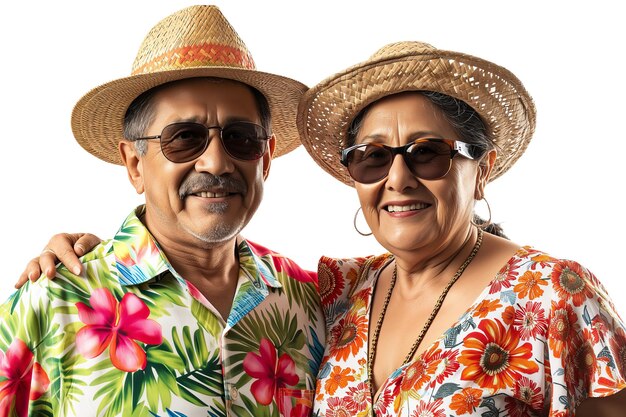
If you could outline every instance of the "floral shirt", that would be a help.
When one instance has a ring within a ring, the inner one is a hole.
[[[17,291],[0,308],[0,416],[212,416],[275,416],[304,417],[310,413],[314,385],[325,343],[325,330],[315,274],[303,271],[291,261],[258,245],[239,238],[237,245],[240,266],[238,283],[229,317],[225,321],[200,292],[174,270],[154,239],[139,219],[141,207],[127,218],[113,239],[102,243],[82,258],[84,273],[78,277],[59,265],[55,280],[42,279]]]
[[[396,370],[381,386],[374,408],[376,416],[437,417],[458,416],[511,417],[532,416],[571,417],[575,408],[585,398],[611,395],[626,387],[626,331],[602,285],[590,272],[575,262],[557,259],[525,246],[518,251],[498,273],[474,303],[453,326],[414,360]],[[369,318],[373,289],[380,272],[393,259],[389,254],[377,257],[341,260],[322,258],[319,265],[319,285],[328,325],[328,343],[318,377],[314,407],[318,416],[372,416],[367,369]]]

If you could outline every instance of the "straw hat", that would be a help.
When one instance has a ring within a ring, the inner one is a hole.
[[[297,123],[302,142],[317,164],[334,177],[350,186],[355,185],[346,168],[340,162],[341,150],[346,147],[347,131],[354,117],[369,104],[383,97],[405,91],[427,90],[442,93],[461,100],[476,110],[486,124],[498,149],[498,154],[490,181],[505,173],[525,150],[535,129],[535,108],[532,100],[520,81],[508,70],[485,60],[461,53],[436,49],[432,46],[421,42],[400,42],[384,46],[366,61],[351,67],[323,81],[305,93],[300,103]]]
[[[296,114],[298,103],[306,87],[302,83],[282,76],[256,71],[253,59],[245,44],[216,6],[192,6],[176,12],[156,24],[147,35],[140,47],[132,68],[131,76],[106,83],[90,91],[79,100],[72,113],[72,128],[75,138],[82,147],[102,160],[116,164],[122,164],[117,147],[123,136],[123,120],[128,107],[139,95],[152,88],[168,82],[189,78],[209,76],[235,80],[251,86],[260,91],[268,100],[272,118],[272,130],[276,137],[275,157],[288,153],[300,144],[296,127]]]

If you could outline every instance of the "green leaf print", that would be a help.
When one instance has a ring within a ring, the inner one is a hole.
[[[252,399],[247,396],[242,396],[241,398],[245,405],[245,407],[234,405],[232,407],[233,414],[239,417],[279,417],[278,407],[272,407],[258,404],[256,400]]]
[[[155,319],[166,316],[170,316],[171,304],[184,307],[187,306],[186,294],[177,279],[168,271],[158,277],[143,284],[141,284],[133,287],[139,291],[134,291],[150,309],[151,318]]]
[[[46,357],[44,365],[49,372],[51,398],[54,403],[54,409],[59,410],[61,415],[71,414],[75,414],[74,404],[79,404],[79,400],[84,394],[83,389],[86,385],[84,376],[89,375],[93,372],[91,369],[85,369],[77,366],[77,356],[71,350],[62,355],[54,355]],[[71,369],[71,372],[63,372],[62,370]],[[55,403],[61,398],[63,399],[59,404]]]
[[[285,291],[289,294],[289,304],[291,308],[294,302],[298,304],[307,314],[309,321],[314,323],[321,319],[318,313],[321,302],[318,292],[314,285],[312,283],[306,284],[298,281],[287,276],[284,272],[279,272],[276,276],[280,283],[285,287]]]
[[[192,299],[191,310],[193,316],[203,328],[215,338],[218,340],[223,329],[222,325],[217,318],[213,312],[212,312],[194,298]]]
[[[182,397],[193,404],[207,406],[196,394],[211,396],[223,396],[223,383],[221,362],[217,351],[212,354],[206,348],[207,344],[205,335],[203,329],[197,329],[192,336],[189,326],[182,327],[182,339],[175,327],[172,331],[172,339],[176,350],[183,364],[184,372],[176,378],[179,390]]]

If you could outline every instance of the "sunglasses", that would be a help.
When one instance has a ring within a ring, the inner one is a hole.
[[[232,158],[245,161],[252,161],[260,159],[266,152],[268,139],[271,137],[264,127],[250,122],[239,121],[228,124],[224,127],[216,126],[206,126],[200,123],[188,122],[173,123],[164,127],[160,135],[141,137],[135,140],[149,140],[160,139],[161,150],[167,159],[175,163],[182,163],[192,161],[204,153],[210,141],[210,129],[218,129],[220,133],[219,137],[222,145],[227,154]]]
[[[460,141],[441,139],[426,138],[418,139],[403,146],[393,147],[377,143],[358,144],[342,150],[341,163],[346,166],[352,178],[357,182],[365,184],[370,184],[381,180],[388,176],[395,155],[402,155],[405,163],[412,173],[417,177],[424,180],[435,180],[444,177],[450,170],[453,158],[458,154],[470,159],[474,159],[470,153],[472,145]]]

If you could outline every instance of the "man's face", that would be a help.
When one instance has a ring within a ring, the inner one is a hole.
[[[129,166],[129,158],[125,158],[131,180],[138,192],[145,192],[146,206],[145,223],[151,232],[162,245],[179,244],[208,248],[228,242],[238,235],[254,214],[262,198],[264,179],[269,171],[274,142],[273,136],[266,152],[261,159],[253,161],[240,161],[229,156],[225,151],[219,138],[219,129],[210,129],[210,143],[204,153],[194,160],[183,163],[173,163],[164,157],[158,140],[149,140],[146,154],[137,158],[135,168]],[[178,122],[193,122],[211,126],[224,126],[234,121],[245,121],[261,124],[255,99],[249,88],[243,84],[228,80],[192,79],[175,83],[157,92],[154,97],[155,118],[146,131],[145,136],[160,135],[165,126]],[[122,152],[133,152],[134,147],[121,145]]]

